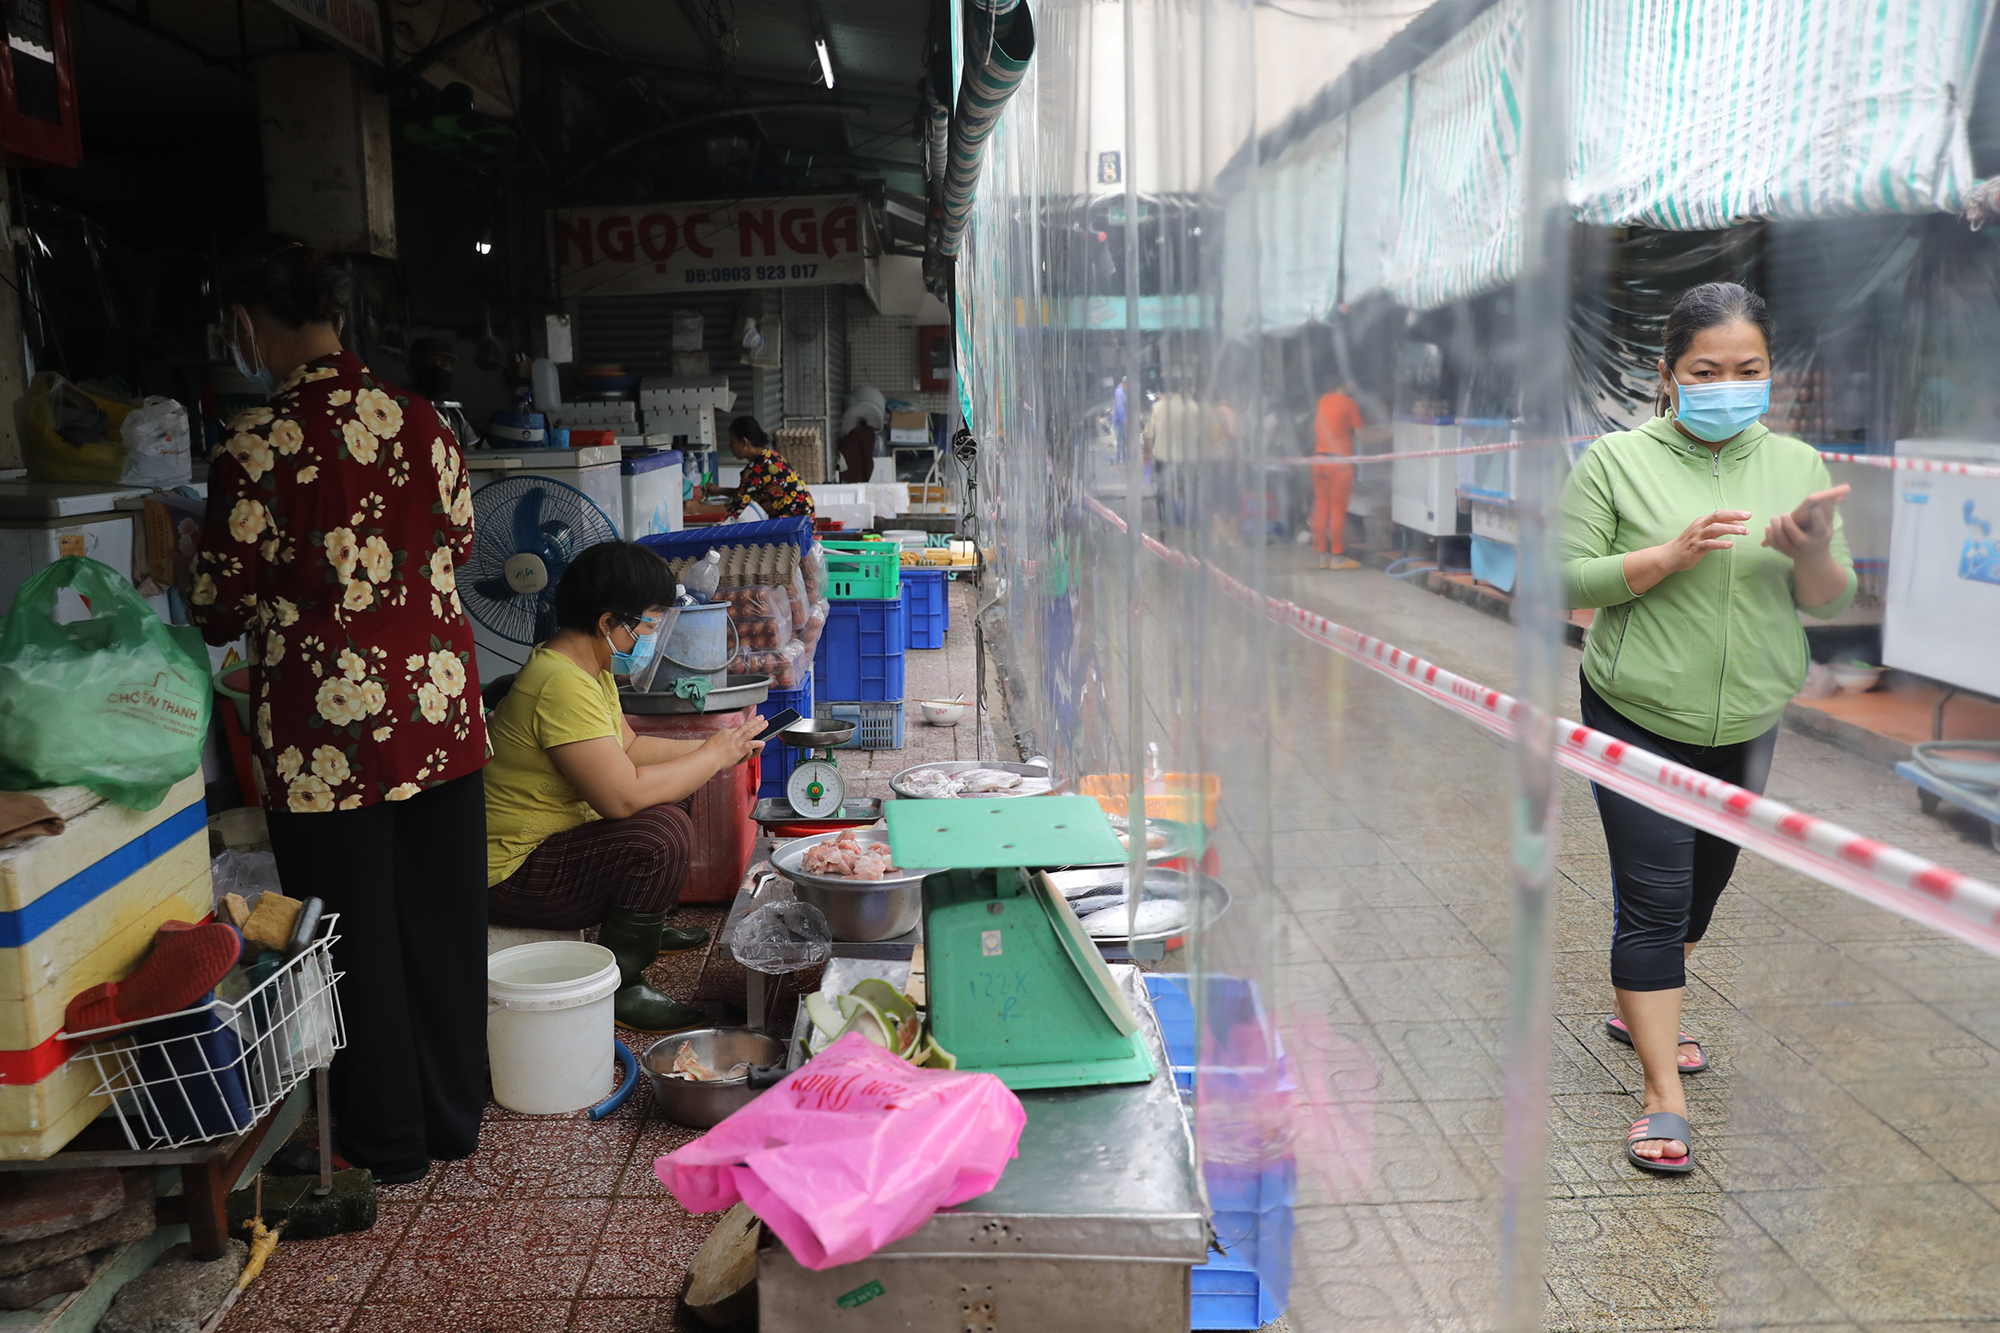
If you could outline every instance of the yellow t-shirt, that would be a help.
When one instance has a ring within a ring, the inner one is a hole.
[[[489,887],[508,877],[547,838],[600,817],[549,760],[548,747],[620,734],[621,711],[615,682],[608,670],[593,678],[562,653],[537,646],[488,724],[493,753],[484,771]]]

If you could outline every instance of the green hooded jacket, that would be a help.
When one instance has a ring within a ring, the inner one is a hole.
[[[1705,746],[1739,743],[1769,730],[1804,680],[1810,657],[1796,610],[1821,618],[1837,616],[1854,599],[1856,580],[1842,526],[1836,517],[1830,554],[1848,572],[1844,592],[1825,605],[1797,608],[1791,558],[1761,544],[1766,523],[1832,482],[1815,448],[1754,423],[1717,452],[1684,436],[1667,417],[1654,417],[1635,430],[1608,434],[1595,442],[1579,460],[1565,488],[1562,533],[1564,583],[1569,606],[1599,608],[1587,637],[1582,671],[1593,689],[1631,721],[1668,739]],[[1635,597],[1623,576],[1623,554],[1672,541],[1693,521],[1721,509],[1747,510],[1749,534]]]

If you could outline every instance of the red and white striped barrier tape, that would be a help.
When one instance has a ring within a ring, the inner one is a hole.
[[[1569,720],[1557,718],[1555,756],[1560,764],[1614,791],[1893,912],[1955,936],[1988,953],[2000,957],[2000,886],[1958,872],[1627,744]],[[1523,721],[1532,719],[1532,706],[1279,598],[1260,595],[1233,578],[1142,533],[1145,549],[1174,565],[1202,569],[1233,599],[1264,612],[1269,618],[1508,739],[1518,739]],[[1091,510],[1125,532],[1125,521],[1093,497],[1086,497]]]
[[[1289,457],[1270,460],[1272,466],[1284,466],[1326,464],[1396,462],[1442,457],[1488,454],[1523,449],[1524,441],[1505,441],[1494,443],[1445,449],[1348,455],[1325,453],[1319,453],[1309,456]]]
[[[1527,441],[1509,441],[1444,449],[1347,455],[1327,454],[1270,459],[1267,464],[1274,467],[1309,466],[1319,464],[1358,464],[1409,461],[1435,458],[1489,454],[1523,449]],[[1891,455],[1838,453],[1822,451],[1821,456],[1824,461],[1864,465],[1887,470],[1992,479],[2000,479],[2000,466]],[[1578,437],[1569,443],[1588,443],[1595,437]]]
[[[1995,479],[2000,479],[2000,466],[1953,462],[1945,460],[1906,457],[1902,456],[1821,452],[1824,461],[1865,465],[1889,470]]]

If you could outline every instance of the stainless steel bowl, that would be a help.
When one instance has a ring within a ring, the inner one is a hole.
[[[851,739],[858,724],[851,720],[807,718],[801,720],[779,734],[779,740],[793,748],[812,749],[837,746]]]
[[[801,867],[806,851],[821,842],[833,840],[850,831],[858,841],[887,844],[887,834],[878,828],[824,833],[792,840],[773,849],[771,866],[792,883],[796,899],[817,907],[826,918],[834,940],[844,942],[871,942],[895,938],[915,928],[921,915],[923,880],[932,871],[904,868],[899,875],[876,881],[845,880],[812,874]]]
[[[665,1035],[649,1045],[640,1063],[651,1085],[656,1106],[671,1121],[692,1128],[710,1128],[753,1100],[763,1090],[750,1088],[747,1077],[704,1083],[668,1074],[683,1043],[692,1046],[695,1057],[711,1068],[726,1070],[740,1063],[764,1066],[783,1064],[786,1056],[783,1042],[749,1028],[708,1028]]]

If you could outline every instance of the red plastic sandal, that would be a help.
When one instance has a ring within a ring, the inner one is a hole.
[[[102,983],[71,998],[65,1012],[65,1030],[74,1034],[160,1017],[188,1008],[218,984],[241,957],[242,938],[235,928],[224,922],[212,921],[199,925],[170,920],[159,927],[152,949],[133,974],[122,981]]]

